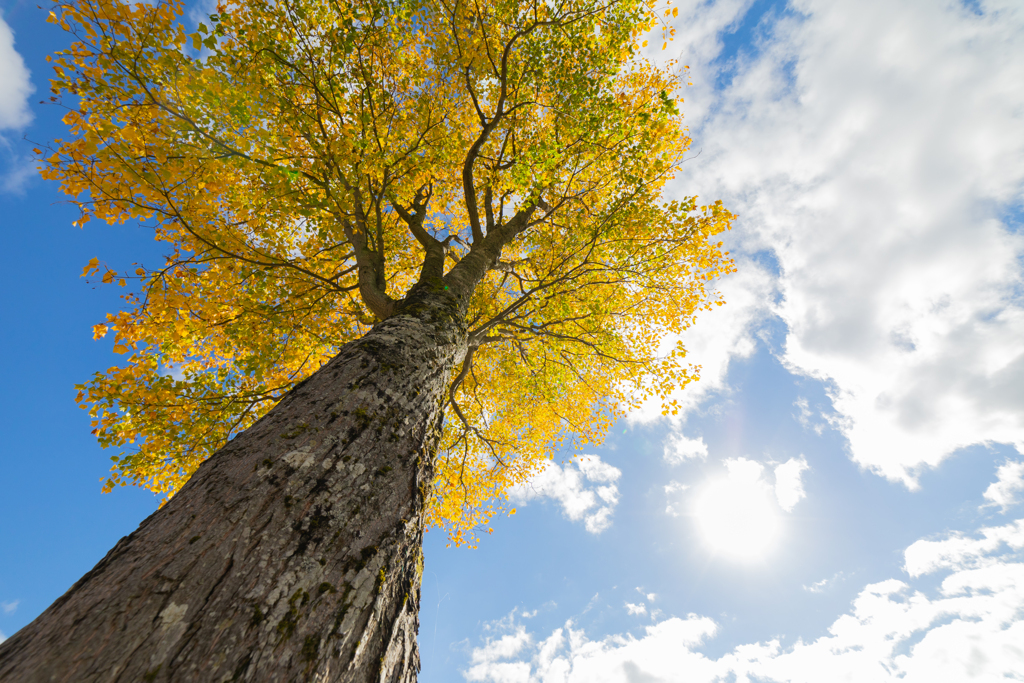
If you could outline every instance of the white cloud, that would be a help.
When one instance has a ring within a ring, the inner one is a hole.
[[[719,54],[723,48],[722,32],[733,29],[753,4],[753,0],[722,0],[711,3],[701,0],[681,0],[672,4],[679,10],[679,18],[674,26],[677,32],[674,40],[667,51],[658,51],[659,44],[654,40],[648,55],[655,60],[670,58],[690,67],[692,85],[682,94],[685,98],[683,113],[687,120],[698,122],[705,117],[713,103],[712,93],[715,87],[717,71],[709,65]]]
[[[802,586],[803,589],[812,593],[824,593],[834,585],[845,576],[843,572],[837,572],[835,575],[818,581],[811,584]]]
[[[13,601],[7,602],[0,604],[5,615],[6,614],[14,614],[20,602],[18,599]]]
[[[734,59],[731,84],[722,92],[694,89],[685,105],[703,154],[680,174],[679,190],[722,199],[741,216],[736,228],[745,250],[771,249],[781,270],[775,284],[784,297],[774,310],[789,328],[783,360],[794,372],[828,381],[837,415],[833,424],[848,437],[853,459],[876,472],[914,487],[921,468],[935,465],[957,448],[986,441],[1024,444],[1024,311],[1020,297],[1024,237],[1003,222],[1024,200],[1024,20],[1024,8],[1018,2],[983,2],[978,16],[958,3],[802,0],[769,31],[758,56]],[[710,48],[697,66],[713,77]],[[750,290],[761,302],[770,297],[770,286]],[[716,330],[725,339],[744,339],[744,332]],[[698,4],[691,11],[717,13]],[[741,316],[730,323],[753,324]]]
[[[797,503],[806,496],[803,486],[802,473],[810,469],[804,457],[799,458],[792,458],[785,463],[778,465],[774,468],[775,480],[775,494],[781,508],[790,513]]]
[[[628,614],[633,615],[638,615],[648,613],[646,607],[644,603],[635,604],[626,602],[625,604]]]
[[[677,481],[673,480],[663,487],[665,494],[671,497],[672,495],[689,489],[691,485],[683,484]],[[670,502],[666,507],[665,511],[669,516],[677,517],[681,514],[677,509],[675,505]]]
[[[911,578],[935,572],[942,569],[967,570],[987,566],[995,562],[994,555],[1004,547],[1014,551],[1024,548],[1024,518],[1004,526],[984,528],[979,533],[982,538],[973,538],[960,534],[951,534],[940,541],[920,540],[911,545],[905,552],[905,568]]]
[[[691,459],[707,460],[708,449],[702,438],[690,439],[680,432],[670,434],[664,448],[664,459],[671,464],[680,464]]]
[[[1024,462],[1018,461],[1008,461],[998,468],[997,473],[998,480],[990,485],[983,494],[984,498],[990,501],[984,507],[999,505],[1004,513],[1011,507],[1021,500],[1017,495],[1024,491]]]
[[[28,97],[34,90],[30,80],[30,75],[21,56],[14,48],[14,35],[8,24],[0,16],[0,131],[7,129],[13,130],[22,128],[30,123],[33,117],[29,108]],[[35,163],[32,158],[19,153],[6,137],[0,136],[0,193],[20,194],[28,180],[35,175]]]
[[[28,71],[21,56],[14,48],[14,34],[6,22],[0,16],[0,129],[16,129],[28,125],[33,118],[28,106],[28,97],[34,91]]]
[[[690,485],[684,484],[683,483],[673,480],[663,487],[666,494],[670,494],[678,492],[684,491],[690,488]]]
[[[778,640],[742,645],[714,660],[694,650],[718,630],[712,619],[690,614],[686,619],[670,618],[647,628],[644,636],[614,635],[591,642],[583,631],[574,629],[572,620],[535,644],[530,635],[518,630],[512,635],[524,644],[508,657],[473,656],[474,667],[465,673],[470,681],[520,681],[524,683],[629,683],[636,681],[707,683],[733,679],[739,683],[815,683],[826,680],[865,683],[990,681],[1019,680],[1024,676],[1024,564],[1019,550],[1024,544],[1024,519],[1003,527],[980,529],[973,539],[957,533],[936,541],[919,541],[906,550],[906,565],[912,578],[939,571],[950,572],[931,595],[897,578],[867,585],[854,601],[851,610],[834,621],[826,635],[809,642],[799,641],[785,649]],[[480,650],[493,652],[492,640]]]
[[[465,675],[470,680],[486,680],[482,678],[473,678],[479,672],[486,672],[487,680],[503,683],[528,683],[530,670],[529,664],[522,662],[502,662],[498,660],[512,657],[533,641],[531,635],[526,632],[524,627],[520,625],[513,634],[505,635],[495,640],[489,639],[483,647],[473,649],[471,656],[472,665]]]
[[[566,516],[575,521],[583,520],[587,531],[597,534],[610,526],[612,513],[618,502],[619,494],[615,483],[621,475],[621,470],[603,462],[597,455],[584,455],[577,461],[571,462],[562,467],[553,462],[548,462],[543,470],[525,484],[513,487],[509,492],[510,500],[523,503],[536,498],[545,497],[554,499],[560,503]],[[587,482],[604,485],[588,487]]]
[[[728,472],[728,479],[737,485],[744,486],[763,485],[762,477],[764,470],[764,464],[745,458],[742,457],[738,458],[730,458],[724,461]]]
[[[497,639],[489,639],[484,647],[473,649],[471,661],[475,663],[493,661],[499,659],[511,657],[519,653],[532,639],[523,626],[519,625],[513,634],[503,636]]]

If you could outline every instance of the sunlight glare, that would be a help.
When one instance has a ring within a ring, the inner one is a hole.
[[[780,522],[777,508],[766,486],[760,481],[759,474],[731,472],[728,477],[710,482],[696,499],[694,511],[698,527],[707,543],[718,553],[737,560],[753,560],[762,556],[777,536]]]

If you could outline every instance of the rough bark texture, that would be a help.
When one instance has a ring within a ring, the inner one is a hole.
[[[293,391],[265,417],[210,458],[169,503],[146,520],[38,618],[0,646],[0,680],[100,682],[173,681],[414,681],[420,665],[416,641],[422,558],[422,514],[439,432],[443,397],[454,366],[466,353],[466,334],[457,302],[436,290],[405,299],[403,312],[377,325],[367,336],[344,347],[341,353]]]

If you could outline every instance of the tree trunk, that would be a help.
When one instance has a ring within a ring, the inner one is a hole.
[[[447,384],[466,351],[466,330],[454,299],[436,290],[405,299],[403,312],[382,322],[291,391],[270,413],[207,460],[173,499],[153,514],[32,623],[0,645],[0,681],[72,681],[77,682],[204,681],[415,681],[419,666],[417,637],[422,558],[423,510],[431,484]]]

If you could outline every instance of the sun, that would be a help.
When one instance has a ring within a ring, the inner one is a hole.
[[[762,557],[770,547],[778,535],[780,524],[778,509],[767,487],[755,476],[735,476],[738,472],[731,476],[709,482],[695,499],[694,514],[699,529],[705,541],[716,553],[738,561],[751,561]]]

